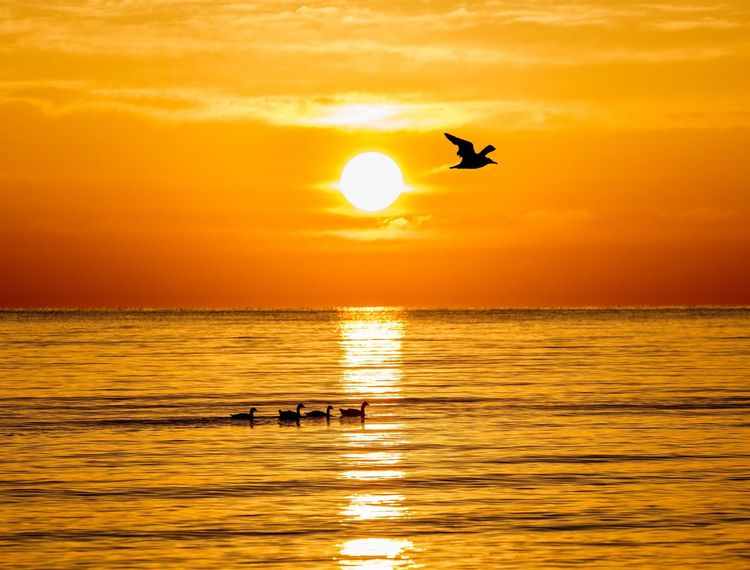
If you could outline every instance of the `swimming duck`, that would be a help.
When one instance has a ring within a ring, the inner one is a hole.
[[[300,403],[297,406],[296,411],[287,410],[285,411],[279,410],[279,420],[299,421],[301,415],[300,411],[304,406],[304,404]]]
[[[254,407],[251,407],[248,413],[244,413],[232,414],[230,416],[231,419],[240,420],[245,420],[254,421],[254,413],[258,410]]]
[[[330,419],[330,412],[335,408],[331,405],[328,405],[325,412],[319,410],[315,410],[310,412],[305,412],[305,417],[312,418],[321,418],[325,417],[326,419]]]
[[[362,404],[360,409],[340,409],[341,415],[343,417],[358,417],[365,418],[365,407],[369,405],[369,403],[365,401]]]

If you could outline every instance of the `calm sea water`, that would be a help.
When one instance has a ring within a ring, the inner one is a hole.
[[[237,566],[280,568],[750,568],[750,311],[741,309],[420,311],[359,309],[324,311],[144,312],[2,312],[0,316],[0,565],[13,568],[227,568]],[[358,406],[365,399],[371,404],[366,421],[330,419],[280,425],[276,412],[304,401],[306,410]],[[254,424],[227,419],[252,405],[260,410]]]

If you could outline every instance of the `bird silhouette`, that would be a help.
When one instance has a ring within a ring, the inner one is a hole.
[[[448,133],[443,133],[447,139],[458,147],[457,155],[462,158],[460,163],[449,168],[454,169],[475,169],[480,168],[488,164],[498,164],[485,155],[497,149],[493,145],[488,145],[478,153],[475,152],[473,143],[459,138]]]
[[[364,421],[365,415],[365,407],[370,405],[365,400],[362,404],[360,409],[353,408],[345,409],[340,408],[341,416],[344,417],[361,417]]]
[[[232,414],[230,416],[231,419],[240,420],[245,420],[254,421],[254,413],[258,410],[254,407],[251,407],[248,413],[244,413]]]
[[[305,413],[305,417],[310,418],[323,418],[330,419],[330,413],[335,407],[331,405],[328,405],[326,411],[324,412],[320,410],[316,410],[309,412]]]
[[[304,407],[304,403],[299,403],[296,408],[296,411],[288,410],[284,411],[279,409],[279,420],[286,421],[295,421],[299,422],[301,415],[300,409]]]

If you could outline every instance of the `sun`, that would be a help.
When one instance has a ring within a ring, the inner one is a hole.
[[[341,190],[346,198],[352,205],[361,210],[371,212],[378,211],[388,207],[398,198],[404,188],[402,173],[397,163],[389,157],[381,153],[375,152],[366,152],[353,157],[345,166],[341,174],[340,185]]]

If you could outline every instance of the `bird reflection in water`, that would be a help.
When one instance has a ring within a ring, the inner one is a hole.
[[[397,527],[394,523],[405,518],[408,514],[404,496],[398,488],[398,481],[406,476],[401,467],[405,443],[403,423],[378,421],[376,416],[358,429],[347,430],[344,434],[346,451],[342,454],[342,465],[347,466],[339,477],[350,482],[347,486],[352,492],[347,496],[340,512],[343,522],[351,526],[353,532],[365,535],[340,543],[338,560],[341,567],[373,570],[415,567],[409,553],[415,550],[413,542],[402,537],[390,538],[381,535],[392,533]],[[343,391],[359,401],[377,397],[382,398],[400,398],[402,377],[402,342],[404,326],[400,311],[387,309],[357,309],[342,311],[339,329],[340,334],[342,378]]]

